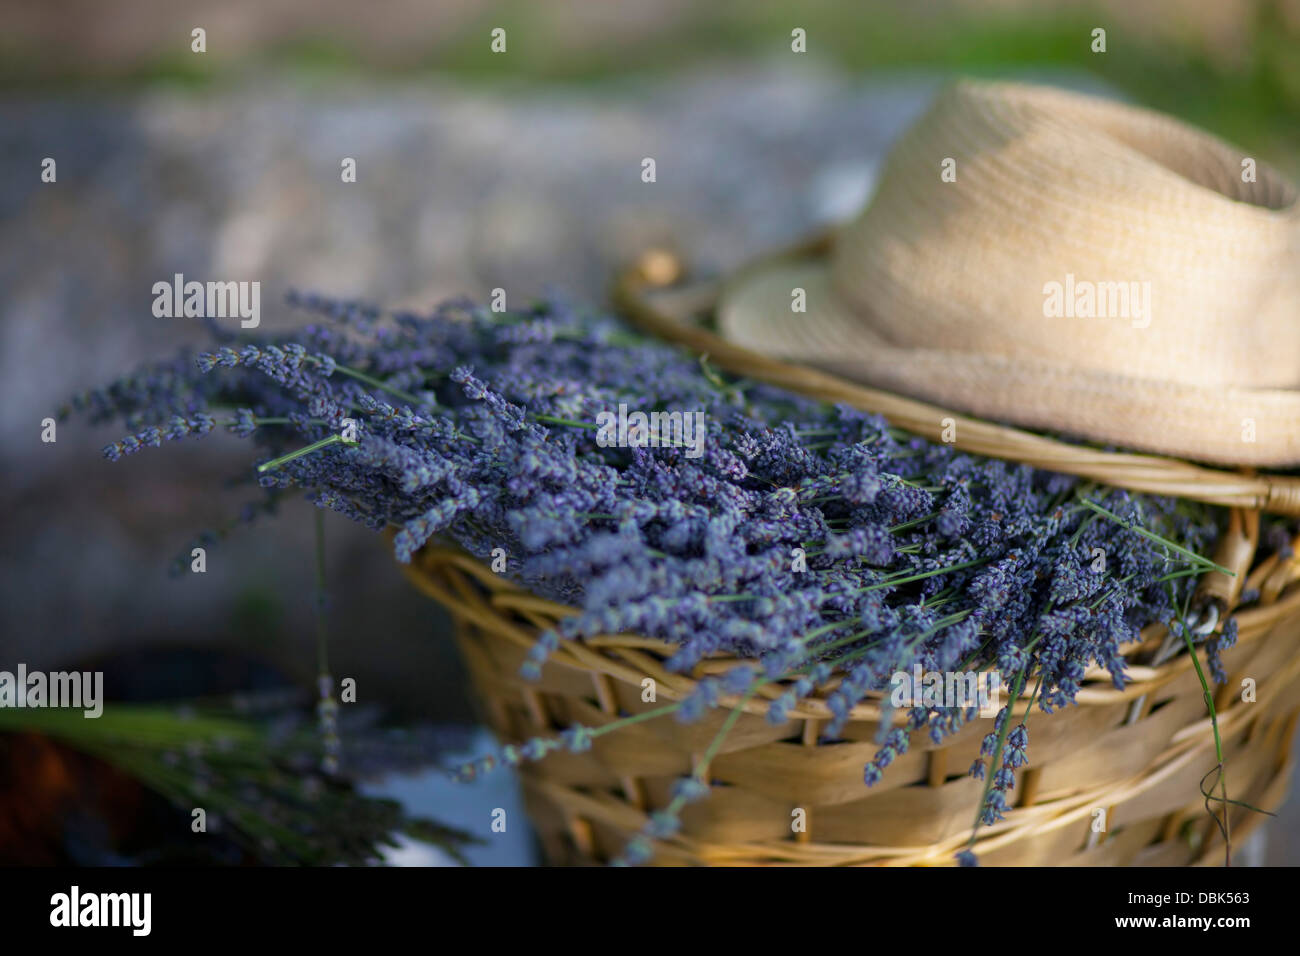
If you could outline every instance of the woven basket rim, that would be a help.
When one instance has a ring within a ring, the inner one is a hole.
[[[410,563],[399,566],[416,589],[479,626],[491,626],[520,648],[529,649],[536,643],[523,626],[503,628],[501,619],[511,616],[552,617],[557,619],[579,613],[575,608],[534,594],[496,572],[457,544],[425,545]],[[636,684],[646,676],[654,678],[661,693],[674,701],[690,694],[702,678],[752,660],[725,655],[708,656],[695,669],[699,676],[666,671],[661,662],[675,647],[667,641],[634,634],[603,634],[562,642],[547,660],[560,666],[596,671]],[[1122,690],[1114,687],[1108,671],[1094,665],[1087,673],[1074,701],[1078,706],[1106,706],[1138,700],[1156,692],[1195,667],[1190,656],[1183,652],[1156,665],[1132,665],[1126,669],[1131,679]],[[1267,635],[1277,623],[1294,614],[1300,616],[1300,587],[1291,587],[1272,603],[1236,612],[1239,644],[1246,645]],[[789,718],[823,720],[832,716],[824,698],[838,685],[834,679],[789,709]],[[721,695],[720,706],[732,707],[740,703],[743,712],[764,715],[771,700],[783,693],[789,682],[775,681],[761,689],[757,697],[742,702],[740,695]],[[484,592],[477,598],[461,589],[455,593],[438,582],[431,570],[441,563],[455,567],[477,583]],[[1161,624],[1152,624],[1143,629],[1140,640],[1127,645],[1127,658],[1157,645],[1169,631]],[[874,703],[860,703],[847,713],[851,720],[878,720],[887,715],[899,723],[905,716]],[[1207,649],[1203,646],[1196,651],[1201,667],[1207,667]],[[1024,689],[1016,700],[1027,701],[1032,694]],[[884,696],[878,692],[867,696],[868,701]],[[1300,671],[1299,655],[1291,666]]]

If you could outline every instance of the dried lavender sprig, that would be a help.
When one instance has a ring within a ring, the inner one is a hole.
[[[420,398],[408,392],[394,387],[359,370],[335,363],[329,362],[324,358],[309,357],[306,361],[319,365],[323,369],[322,374],[327,375],[334,371],[392,395],[406,402],[415,408],[430,405],[429,400]]]
[[[354,445],[358,443],[345,439],[339,434],[334,434],[295,451],[257,466],[257,472],[262,473],[279,468],[288,463],[335,444]]]
[[[875,416],[823,405],[748,382],[740,392],[694,359],[658,344],[611,345],[610,323],[547,304],[503,327],[482,310],[461,318],[397,316],[398,335],[375,326],[364,346],[312,328],[302,342],[259,348],[257,361],[273,369],[233,369],[218,382],[167,372],[155,392],[144,376],[124,392],[123,413],[156,425],[135,395],[159,395],[159,411],[222,400],[296,423],[306,416],[330,421],[354,406],[369,412],[366,443],[346,455],[302,455],[262,475],[272,488],[302,487],[317,501],[374,527],[397,526],[399,559],[439,532],[486,560],[498,546],[511,556],[507,573],[532,590],[580,609],[561,636],[635,630],[679,646],[669,664],[683,670],[718,650],[776,665],[796,652],[800,635],[836,620],[864,619],[877,637],[833,660],[849,682],[843,704],[872,689],[894,650],[916,655],[927,665],[963,659],[1013,672],[1032,663],[1040,669],[1044,710],[1072,700],[1086,664],[1095,659],[1123,676],[1116,648],[1167,607],[1161,576],[1189,594],[1190,574],[1172,570],[1148,540],[1115,522],[1080,523],[1080,482],[1022,467],[978,459],[889,430]],[[616,401],[630,400],[644,408],[703,408],[709,421],[705,456],[693,464],[675,448],[601,449],[564,427],[539,436],[523,425],[541,415],[586,424]],[[438,400],[436,415],[379,411],[363,382],[322,374],[304,359],[310,352],[350,366],[389,371],[393,388],[427,380],[423,367],[478,368],[476,375],[439,379],[428,394]],[[1190,551],[1205,547],[1216,531],[1205,510],[1176,512],[1156,499],[1142,498],[1158,526]],[[896,528],[888,560],[878,571],[859,563],[862,528]],[[827,543],[800,574],[791,573],[789,549],[811,541]],[[919,641],[910,640],[943,616],[967,609],[971,619]],[[1079,557],[1101,547],[1119,566],[1092,576]],[[1117,516],[1136,513],[1139,499],[1111,492],[1102,501]],[[272,433],[254,432],[252,440],[280,455]],[[833,439],[810,450],[804,432]],[[542,635],[542,657],[559,635]],[[1042,627],[1049,637],[1024,640]]]
[[[1226,770],[1221,736],[1214,699],[1191,638],[1191,628],[1187,623],[1185,610],[1179,612],[1178,622],[1184,644],[1191,659],[1202,688],[1203,696],[1210,718],[1216,753],[1216,766],[1210,773],[1218,771],[1217,783],[1220,789],[1220,799],[1223,805],[1222,818],[1215,814],[1210,806],[1212,789],[1207,794],[1202,784],[1202,791],[1205,796],[1205,809],[1215,821],[1223,836],[1225,845],[1225,866],[1231,866],[1231,835],[1229,813],[1230,801],[1227,794]],[[1166,587],[1171,589],[1172,585],[1167,582]],[[1174,593],[1170,589],[1171,601]]]
[[[996,793],[994,775],[990,774],[987,778],[976,813],[976,817],[969,840],[964,850],[956,856],[963,867],[973,865],[975,860],[972,848],[976,842],[979,826],[983,823],[990,825],[1001,818],[1001,811],[1005,805],[993,802],[992,797]],[[995,744],[991,754],[991,764],[996,766],[1001,758],[1010,727],[1011,708],[1017,698],[1024,683],[1026,672],[1022,671],[1017,674],[1012,686],[1008,703],[998,717],[998,730]]]
[[[685,701],[679,700],[663,706],[620,718],[598,727],[576,724],[569,727],[559,736],[534,737],[517,746],[508,745],[499,757],[491,755],[461,764],[450,771],[450,776],[461,783],[475,780],[479,775],[504,766],[517,766],[525,762],[534,762],[557,749],[566,749],[575,753],[585,752],[597,738],[624,728],[673,713],[681,708]]]
[[[172,417],[166,430],[156,426],[151,426],[135,434],[105,446],[102,450],[105,458],[113,462],[148,447],[160,447],[163,440],[178,440],[192,434],[199,436],[205,435],[217,427],[226,427],[236,435],[247,437],[258,427],[274,425],[299,425],[300,421],[287,417],[256,417],[247,409],[241,409],[235,419],[217,419],[205,413],[199,413],[188,419],[178,415]],[[321,419],[305,419],[306,424],[325,425],[331,424]]]
[[[323,752],[320,766],[323,773],[332,776],[339,772],[341,745],[337,727],[338,703],[333,696],[333,682],[328,661],[328,593],[326,589],[324,521],[324,511],[318,508],[314,516],[315,584],[314,605],[316,624],[318,691],[317,713]]]
[[[1164,537],[1154,533],[1131,521],[1122,518],[1092,501],[1085,499],[1081,503],[1086,507],[1136,533],[1182,556],[1193,563],[1206,569],[1213,570],[1235,577],[1235,572],[1220,565],[1208,558],[1191,551]]]
[[[613,861],[614,866],[623,866],[646,862],[652,854],[651,838],[666,838],[676,833],[680,827],[680,814],[688,802],[699,794],[699,789],[678,788],[668,805],[661,811],[653,815],[650,824],[625,847],[622,855]],[[744,706],[767,680],[760,678],[741,698],[732,709],[692,772],[692,778],[705,789],[709,787],[709,768],[726,738],[744,710]]]

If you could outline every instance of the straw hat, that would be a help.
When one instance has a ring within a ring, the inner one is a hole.
[[[717,312],[722,334],[742,346],[980,416],[1143,450],[1226,464],[1273,466],[1300,463],[1300,205],[1295,187],[1239,150],[1160,114],[1055,89],[965,80],[948,88],[892,152],[870,207],[836,234],[829,257],[814,261],[784,261],[743,272],[725,287]]]

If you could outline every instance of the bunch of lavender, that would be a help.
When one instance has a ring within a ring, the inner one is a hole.
[[[541,757],[560,746],[584,750],[596,735],[669,711],[689,722],[722,702],[749,701],[765,683],[782,686],[767,713],[779,725],[800,701],[829,683],[827,738],[836,738],[860,701],[887,691],[895,672],[997,669],[1016,694],[1032,687],[1030,706],[1048,713],[1072,703],[1091,664],[1108,669],[1116,688],[1126,684],[1123,650],[1146,624],[1179,619],[1219,529],[1217,513],[1202,505],[1089,485],[1074,478],[963,453],[892,428],[880,417],[716,373],[702,358],[637,335],[614,319],[549,301],[519,313],[495,314],[467,302],[449,302],[423,317],[305,295],[291,301],[332,322],[308,325],[292,341],[225,334],[219,348],[153,366],[73,401],[95,420],[122,420],[132,433],[104,449],[110,459],[220,428],[253,440],[263,498],[246,509],[247,520],[290,490],[375,530],[394,528],[396,556],[403,562],[434,537],[451,540],[487,562],[505,550],[507,575],[535,592],[580,610],[538,637],[524,671],[534,678],[560,643],[602,633],[637,632],[674,645],[668,669],[687,672],[708,656],[728,655],[738,663],[679,701],[601,728],[573,727],[561,737],[508,747],[464,773]],[[703,414],[703,446],[621,447],[597,440],[599,416],[619,408]],[[988,780],[981,821],[1000,820],[1029,743],[1025,724],[1004,711],[971,773]],[[863,775],[872,784],[919,730],[939,742],[973,717],[973,709],[918,707],[881,723],[880,751]],[[714,747],[627,853],[628,862],[646,857],[650,837],[674,833],[683,804],[705,794]],[[1234,623],[1212,640],[1213,651],[1231,646]]]
[[[180,706],[114,704],[98,720],[85,720],[79,712],[49,708],[0,708],[0,734],[34,731],[116,767],[170,802],[189,822],[194,808],[205,808],[206,832],[222,835],[248,859],[266,865],[363,865],[381,862],[400,834],[431,843],[464,864],[464,851],[479,841],[462,831],[407,813],[397,801],[363,794],[356,779],[318,771],[315,753],[317,741],[295,695],[262,695],[261,699],[241,698],[227,704],[208,701]],[[429,763],[429,755],[450,743],[425,729],[403,731],[373,726],[373,714],[365,714],[352,730],[365,754],[370,772],[408,770]],[[222,859],[227,844],[199,838],[184,849]],[[131,862],[151,862],[146,853]]]

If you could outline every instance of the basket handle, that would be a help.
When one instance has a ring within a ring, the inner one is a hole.
[[[684,272],[680,258],[670,252],[657,248],[649,251],[618,277],[612,294],[617,309],[642,330],[707,356],[711,362],[734,373],[827,401],[840,402],[883,416],[894,425],[933,441],[941,440],[943,418],[951,418],[958,424],[959,446],[969,452],[1086,478],[1131,491],[1180,497],[1211,504],[1300,517],[1300,478],[1206,468],[1176,459],[1146,454],[1105,452],[1062,442],[1026,431],[981,420],[914,399],[851,382],[830,373],[781,361],[732,343],[653,301],[655,295],[679,286]],[[745,267],[758,268],[775,259],[811,255],[830,247],[832,232],[819,234]],[[710,312],[716,302],[716,289],[701,289],[699,307]]]

